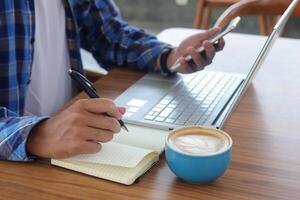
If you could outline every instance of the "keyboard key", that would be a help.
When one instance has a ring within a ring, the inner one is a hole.
[[[205,120],[206,122],[206,118],[202,117],[201,117],[199,121],[198,120],[197,124],[202,124],[200,125],[204,124]]]
[[[156,117],[152,115],[151,115],[147,115],[143,118],[146,120],[152,120]]]
[[[180,113],[180,114],[184,112],[185,109],[183,108],[175,108],[174,112],[176,112]]]
[[[172,125],[175,121],[175,119],[168,118],[164,121],[167,123],[172,123]]]
[[[160,114],[159,116],[162,117],[166,117],[170,115],[170,113],[174,110],[171,108],[165,108]]]
[[[171,101],[174,97],[170,95],[165,96],[163,99],[166,100],[170,100]]]
[[[148,115],[153,115],[154,113],[154,111],[150,111],[149,113],[148,111]]]
[[[213,96],[210,96],[210,95],[206,97],[205,100],[205,101],[209,101],[211,102],[217,97]]]
[[[180,102],[180,101],[173,100],[169,105],[173,105],[177,106]]]
[[[169,108],[175,108],[176,106],[176,104],[170,104],[166,107]]]
[[[180,115],[178,119],[176,120],[181,121],[185,121],[183,122],[187,121],[190,115]]]
[[[160,108],[156,107],[152,109],[152,111],[157,112],[161,112],[163,109],[164,108]]]
[[[180,102],[183,98],[184,100],[184,96],[180,95],[178,96],[176,96],[172,102]]]
[[[162,122],[166,119],[163,117],[157,117],[156,116],[155,121]]]
[[[194,109],[186,109],[186,111],[185,109],[183,113],[182,111],[182,115],[186,115],[189,116],[196,110]]]
[[[198,106],[197,107],[202,103],[202,101],[196,100],[192,103]]]
[[[215,108],[213,107],[209,107],[207,110],[207,112],[213,112],[211,111]]]
[[[159,108],[165,108],[167,106],[164,104],[157,104],[156,107]]]
[[[205,104],[211,104],[213,102],[210,100],[205,99],[202,103]]]
[[[196,99],[198,99],[202,101],[203,100],[204,100],[207,95],[202,93],[203,92],[201,92]]]
[[[213,108],[219,103],[217,102],[213,102],[211,105],[212,108],[213,106]]]
[[[207,118],[209,117],[210,113],[207,112],[206,111],[202,117]]]
[[[155,112],[151,115],[156,116],[160,115],[159,114],[159,112]]]
[[[211,105],[207,104],[203,104],[203,103],[199,106],[202,108],[207,108]]]
[[[185,123],[185,121],[181,121],[178,120],[174,123],[177,125],[184,125]]]
[[[169,118],[176,119],[178,118],[181,113],[182,112],[173,111],[169,116]]]
[[[159,104],[163,104],[164,105],[169,104],[171,100],[165,99],[164,99],[160,101]]]
[[[202,114],[203,116],[204,111],[200,110],[197,110],[193,112],[191,116],[191,117],[196,118],[197,116],[199,119]]]
[[[186,108],[188,109],[195,110],[198,106],[192,103],[193,104],[191,104]]]
[[[195,125],[197,123],[198,119],[196,118],[191,118],[184,124],[187,125]]]
[[[196,109],[189,108],[184,111],[185,115],[189,115],[190,117],[191,113],[193,113]]]
[[[181,108],[185,109],[189,104],[189,102],[182,102],[181,104],[176,107]]]
[[[195,112],[199,114],[199,116],[202,115],[200,116],[204,115],[205,111],[206,113],[207,108],[203,108],[200,110],[198,110]]]

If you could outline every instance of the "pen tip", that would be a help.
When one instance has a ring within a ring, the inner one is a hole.
[[[125,124],[121,127],[128,132],[129,132],[129,131]]]

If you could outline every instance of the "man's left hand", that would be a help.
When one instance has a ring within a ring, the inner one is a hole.
[[[196,71],[203,70],[205,66],[211,64],[216,52],[216,51],[220,51],[224,48],[225,42],[223,38],[218,41],[217,49],[207,40],[219,32],[220,32],[220,28],[216,27],[204,32],[199,33],[187,38],[176,48],[172,51],[168,57],[167,66],[170,70],[170,68],[175,62],[179,58],[181,65],[175,72],[187,73],[191,73]],[[197,49],[203,45],[206,54],[205,58],[201,56]],[[192,60],[188,62],[182,57],[189,54],[192,58]]]

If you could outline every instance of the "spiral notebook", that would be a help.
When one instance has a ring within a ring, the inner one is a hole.
[[[150,169],[159,159],[159,155],[163,152],[165,144],[165,139],[168,134],[167,131],[128,124],[129,133],[123,130],[117,134],[111,142],[102,144],[102,148],[101,151],[95,154],[80,155],[65,159],[52,159],[51,164],[93,176],[112,181],[128,185],[132,184],[140,176]]]

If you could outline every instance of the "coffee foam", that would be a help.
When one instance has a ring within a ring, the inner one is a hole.
[[[209,129],[198,127],[185,127],[174,131],[168,138],[168,142],[171,146],[173,148],[181,152],[196,155],[208,155],[215,154],[222,151],[228,147],[231,143],[231,141],[227,135],[221,131],[213,129]]]

